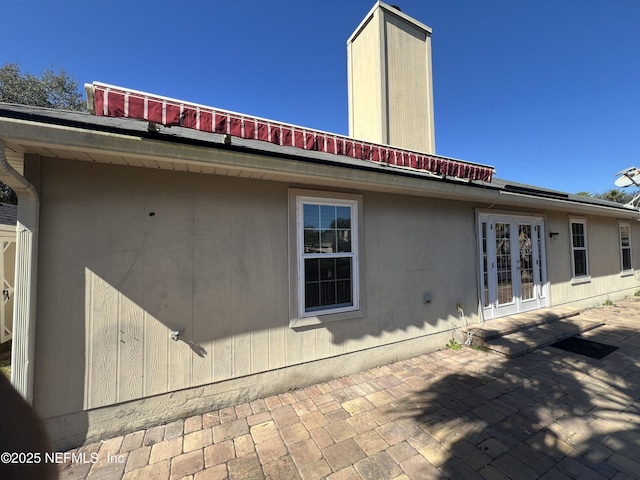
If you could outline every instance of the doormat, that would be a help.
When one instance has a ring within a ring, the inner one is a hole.
[[[596,359],[601,359],[619,348],[618,347],[604,344],[576,337],[571,337],[551,345],[553,347],[561,349],[570,352],[575,353]]]

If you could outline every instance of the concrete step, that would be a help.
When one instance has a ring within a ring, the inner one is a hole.
[[[565,339],[602,326],[605,322],[584,319],[574,316],[547,323],[534,325],[522,330],[489,339],[484,341],[483,346],[486,350],[512,358],[524,355],[536,349],[544,347]]]
[[[483,324],[474,324],[462,329],[464,333],[471,331],[474,337],[474,345],[483,346],[484,341],[499,337],[531,328],[536,326],[550,323],[580,315],[580,310],[566,307],[555,307],[547,309],[531,311],[497,319],[488,321]]]

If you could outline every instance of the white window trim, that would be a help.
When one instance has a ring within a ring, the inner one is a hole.
[[[633,263],[633,257],[631,235],[631,224],[628,222],[618,222],[619,243],[620,251],[620,270],[621,268],[620,276],[630,276],[634,274]],[[631,268],[625,270],[623,263],[623,249],[628,249],[630,253]],[[623,225],[628,228],[629,236],[629,246],[625,248],[622,244],[622,230]]]
[[[363,248],[362,243],[362,196],[335,192],[317,191],[290,188],[289,193],[289,244],[290,298],[289,307],[291,328],[306,327],[355,318],[360,318],[364,316],[363,306],[364,300],[362,280],[364,276],[364,269],[362,259]],[[305,312],[304,259],[304,240],[302,220],[302,207],[303,203],[311,203],[350,206],[352,210],[352,253],[350,257],[353,263],[352,294],[353,305],[310,312]]]
[[[296,200],[297,235],[298,291],[299,318],[312,317],[358,310],[359,306],[358,291],[358,254],[357,249],[358,243],[357,224],[358,226],[357,201],[352,200],[332,199],[310,196],[298,196]],[[307,258],[352,258],[351,296],[353,304],[343,307],[332,307],[310,311],[306,311],[305,306],[304,263]],[[352,236],[351,241],[351,252],[346,253],[318,254],[309,255],[304,253],[304,238],[303,209],[306,204],[338,206],[347,207],[351,209]]]
[[[572,275],[571,284],[573,285],[585,283],[589,283],[591,281],[589,259],[588,239],[587,220],[583,218],[569,218],[569,239],[571,263],[571,277]],[[586,275],[575,276],[575,262],[574,251],[577,250],[585,250],[586,270]],[[573,224],[582,224],[584,227],[584,247],[574,247],[573,242]]]

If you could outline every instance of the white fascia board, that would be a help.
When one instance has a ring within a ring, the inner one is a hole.
[[[12,119],[0,118],[0,140],[17,142],[26,145],[65,149],[70,152],[81,151],[143,159],[161,159],[176,163],[206,165],[231,169],[284,174],[289,182],[302,181],[309,184],[315,180],[329,180],[337,187],[442,198],[459,201],[564,211],[577,213],[601,215],[623,219],[640,219],[639,211],[534,196],[502,191],[488,183],[485,187],[467,181],[450,179],[445,181],[426,172],[416,172],[398,167],[286,147],[277,146],[253,140],[233,139],[233,145],[253,149],[246,152],[235,150],[172,142],[171,137],[154,139],[143,138],[134,134],[130,135]],[[221,145],[225,143],[223,135],[209,134],[209,143]],[[282,158],[282,154],[299,159]]]

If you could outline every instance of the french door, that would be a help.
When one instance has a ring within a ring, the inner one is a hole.
[[[478,215],[480,267],[481,299],[485,319],[491,319],[547,306],[547,286],[543,218],[537,217],[484,214]]]

